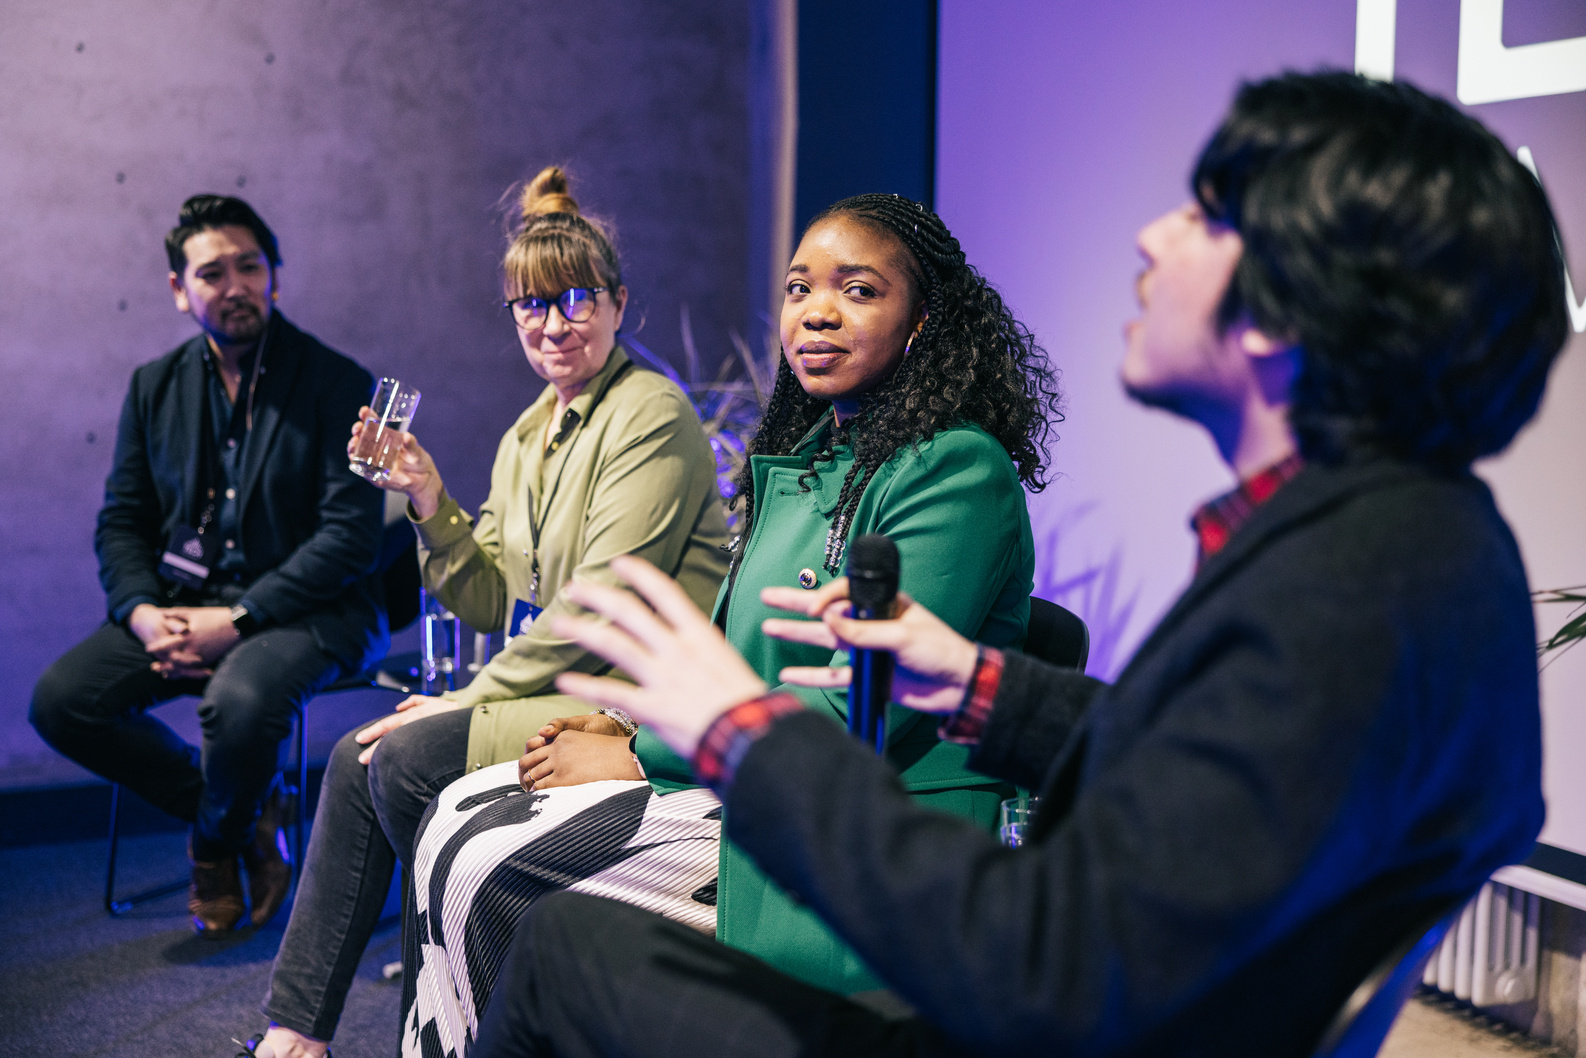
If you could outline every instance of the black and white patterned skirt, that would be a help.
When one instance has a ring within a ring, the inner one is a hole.
[[[609,780],[526,794],[518,784],[516,760],[479,770],[449,785],[436,799],[419,831],[404,922],[403,1058],[467,1054],[521,915],[539,896],[562,889],[623,900],[714,936],[717,921],[712,886],[718,870],[721,803],[705,788],[657,796],[646,781]]]

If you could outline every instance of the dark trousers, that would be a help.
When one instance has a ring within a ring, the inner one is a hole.
[[[356,759],[366,747],[356,742],[351,731],[338,741],[327,766],[302,875],[291,913],[275,962],[263,1012],[275,1022],[300,1033],[327,1040],[333,1036],[360,959],[378,922],[398,859],[408,864],[423,813],[438,792],[465,772],[471,709],[459,709],[412,722],[387,734],[379,742],[368,767]]]
[[[626,904],[580,894],[561,892],[542,897],[525,915],[481,1023],[478,1041],[469,1058],[511,1058],[515,1056],[691,1058],[802,1058],[860,1056],[927,1058],[969,1054],[918,1017],[889,1015],[786,976],[761,961],[669,920]]]
[[[237,644],[220,659],[209,679],[166,679],[149,669],[152,659],[136,636],[120,625],[107,623],[56,661],[36,683],[28,718],[50,747],[106,779],[124,785],[169,814],[193,824],[193,853],[201,861],[216,861],[235,854],[250,841],[264,799],[281,768],[295,710],[336,677],[341,669],[307,629],[291,626],[268,628]],[[203,735],[201,747],[192,747],[146,710],[179,695],[199,695],[198,713]]]

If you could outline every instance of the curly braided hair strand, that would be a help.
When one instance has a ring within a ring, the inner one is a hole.
[[[936,214],[919,203],[896,195],[870,194],[839,201],[813,218],[805,230],[834,217],[850,217],[898,239],[909,253],[906,264],[926,306],[926,317],[911,349],[891,378],[860,399],[858,414],[829,436],[800,481],[814,476],[816,464],[833,460],[833,445],[851,442],[855,458],[843,481],[827,543],[824,567],[834,575],[840,570],[847,534],[865,489],[877,470],[906,445],[917,445],[952,425],[974,424],[985,430],[1006,449],[1027,489],[1039,492],[1045,485],[1045,457],[1055,423],[1063,420],[1057,376],[1031,332],[1011,314],[1000,296],[967,260],[958,242]],[[831,404],[805,393],[783,358],[762,424],[748,447],[747,455],[788,454]],[[736,497],[745,500],[745,536],[752,527],[754,503],[752,471],[747,460],[736,481]]]

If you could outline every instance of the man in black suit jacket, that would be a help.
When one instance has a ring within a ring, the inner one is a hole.
[[[730,836],[769,876],[825,919],[917,1013],[899,1018],[791,979],[745,955],[631,907],[574,895],[546,897],[526,917],[482,1025],[475,1055],[1310,1054],[1342,999],[1402,938],[1464,901],[1494,869],[1526,854],[1543,820],[1534,628],[1518,548],[1470,461],[1501,449],[1534,411],[1566,332],[1560,261],[1547,200],[1531,176],[1479,124],[1413,88],[1327,73],[1245,85],[1192,177],[1193,202],[1142,229],[1141,317],[1129,325],[1122,379],[1133,396],[1206,426],[1241,485],[1194,518],[1202,555],[1195,579],[1112,685],[967,642],[906,598],[895,621],[855,622],[845,617],[842,582],[815,593],[776,589],[766,599],[821,621],[768,621],[767,632],[806,642],[892,651],[902,705],[944,715],[943,735],[973,744],[975,767],[1038,790],[1042,803],[1024,848],[1005,849],[967,822],[917,808],[884,763],[830,723],[766,689],[664,578],[631,558],[621,570],[655,609],[613,589],[571,586],[568,593],[615,623],[567,622],[567,632],[635,677],[639,687],[568,674],[561,688],[644,719],[722,794]],[[808,669],[784,679],[841,686],[846,672]]]
[[[192,824],[190,909],[201,934],[233,930],[245,913],[238,859],[248,872],[252,924],[261,925],[279,908],[291,880],[277,840],[280,795],[271,793],[295,709],[326,684],[384,652],[389,637],[378,580],[368,577],[377,559],[383,508],[381,493],[348,470],[344,437],[371,389],[370,373],[290,324],[274,307],[279,256],[273,232],[239,199],[201,194],[188,200],[166,241],[175,305],[198,323],[203,333],[134,373],[120,420],[114,459],[95,536],[110,620],[48,669],[35,687],[29,718],[44,739],[61,753]],[[204,746],[191,747],[145,710],[182,693],[199,695]]]

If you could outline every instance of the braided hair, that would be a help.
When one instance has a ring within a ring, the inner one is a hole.
[[[918,202],[897,195],[869,194],[841,200],[812,218],[803,233],[831,218],[849,218],[898,239],[908,251],[906,264],[927,312],[910,351],[889,379],[859,398],[857,413],[831,434],[799,480],[807,492],[817,464],[834,460],[834,444],[851,443],[855,458],[843,481],[826,546],[825,569],[835,575],[840,571],[847,535],[865,489],[879,468],[905,446],[929,440],[940,430],[967,423],[979,426],[996,439],[1009,454],[1025,487],[1034,492],[1045,488],[1044,460],[1054,424],[1063,420],[1057,376],[1031,332],[1011,314],[998,293],[967,260],[958,242],[936,214]],[[783,356],[780,360],[769,404],[745,455],[787,455],[831,405],[805,393]],[[744,537],[752,529],[755,501],[751,468],[747,459],[737,476],[734,500],[745,502]]]

